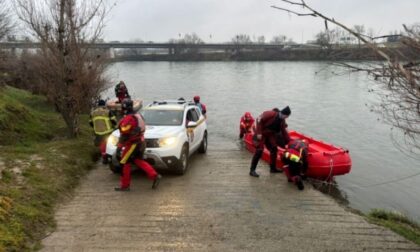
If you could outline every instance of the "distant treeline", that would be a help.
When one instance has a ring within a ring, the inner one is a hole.
[[[382,60],[370,48],[342,48],[340,49],[296,49],[282,50],[250,51],[228,52],[214,52],[210,53],[190,52],[175,54],[151,54],[129,55],[121,55],[115,56],[114,61],[288,61],[311,60],[320,60],[324,61],[337,60]]]

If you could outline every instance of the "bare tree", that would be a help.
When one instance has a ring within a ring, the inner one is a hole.
[[[173,38],[168,41],[169,43],[178,44],[204,44],[204,42],[196,33],[192,33],[190,34],[185,34],[184,37],[180,37],[179,39],[175,39]]]
[[[364,25],[354,25],[353,30],[358,34],[365,34],[366,31]],[[358,42],[358,45],[360,49],[361,42],[359,38],[357,38]]]
[[[91,105],[92,100],[104,90],[107,82],[104,75],[106,65],[104,56],[92,49],[90,45],[96,42],[101,36],[105,18],[108,10],[104,0],[42,0],[36,1],[14,0],[15,7],[19,17],[29,28],[32,33],[41,43],[38,66],[38,70],[43,85],[41,89],[46,96],[51,100],[66,122],[71,137],[77,137],[79,130],[79,115]]]
[[[192,44],[204,44],[204,41],[195,33],[191,33],[193,34],[185,34],[183,38],[179,40],[179,43]]]
[[[277,35],[279,36],[274,36],[270,42],[272,44],[285,44],[287,39],[288,38],[284,35]]]
[[[332,44],[332,41],[331,36],[329,31],[321,31],[315,35],[316,39],[316,44],[320,45],[323,48],[331,48]]]
[[[10,10],[5,0],[0,0],[0,41],[4,40],[10,33],[14,27],[14,25],[12,21],[9,12],[10,14]],[[9,59],[8,60],[8,55],[3,51],[2,51],[0,47],[0,86],[5,84],[5,82],[7,78],[7,74],[6,74],[9,70],[8,64],[6,63]]]
[[[232,39],[232,43],[237,44],[252,44],[252,41],[249,35],[243,34],[239,34],[235,36]]]
[[[14,26],[10,16],[10,9],[5,0],[0,0],[0,41],[2,41],[8,35],[9,35],[12,30]]]
[[[171,39],[170,38],[169,43],[176,44],[187,44],[185,45],[183,45],[181,49],[177,49],[175,50],[179,53],[198,53],[199,51],[199,49],[192,45],[205,44],[204,43],[204,42],[196,33],[193,33],[189,34],[185,34],[184,37],[181,38],[181,34],[179,34],[180,39]],[[184,46],[188,46],[188,48]],[[192,46],[189,46],[187,45],[191,45]]]
[[[258,36],[257,41],[257,43],[261,44],[265,44],[265,36],[261,35],[263,36]]]
[[[363,71],[373,77],[377,86],[371,90],[378,92],[380,99],[379,104],[373,105],[373,110],[381,114],[383,119],[388,123],[402,132],[404,136],[404,145],[400,145],[403,151],[408,151],[412,153],[419,153],[420,149],[420,44],[420,25],[415,25],[411,27],[403,25],[405,32],[400,39],[401,45],[398,49],[380,47],[372,41],[383,38],[389,37],[390,35],[374,37],[369,37],[359,31],[350,28],[334,19],[328,17],[312,8],[303,0],[298,1],[284,0],[280,0],[292,8],[284,8],[276,6],[271,7],[299,16],[309,16],[322,18],[325,22],[326,29],[329,23],[334,24],[342,28],[354,36],[363,43],[375,53],[383,60],[373,64],[352,64],[338,63],[354,71]],[[294,6],[309,12],[296,11],[292,9]]]

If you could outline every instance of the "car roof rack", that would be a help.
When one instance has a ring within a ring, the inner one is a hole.
[[[187,101],[183,98],[180,98],[176,100],[168,100],[154,101],[148,106],[159,105],[167,105],[172,104],[177,105],[175,104],[186,106],[190,105],[194,105],[196,104],[192,101]]]

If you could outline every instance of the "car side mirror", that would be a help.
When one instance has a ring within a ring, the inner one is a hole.
[[[191,121],[189,123],[188,121],[187,128],[192,128],[197,126],[197,122]]]

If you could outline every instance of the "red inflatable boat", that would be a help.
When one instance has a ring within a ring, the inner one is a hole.
[[[292,139],[303,139],[309,144],[308,157],[308,164],[307,177],[325,180],[332,180],[334,176],[348,174],[351,169],[351,159],[348,150],[311,138],[295,131],[290,131],[289,134]],[[248,150],[253,153],[255,152],[255,147],[252,140],[253,133],[249,133],[244,135],[244,142]],[[283,155],[284,149],[278,147],[277,168],[284,167],[280,157]],[[268,163],[270,159],[270,154],[268,150],[264,148],[262,159]]]

